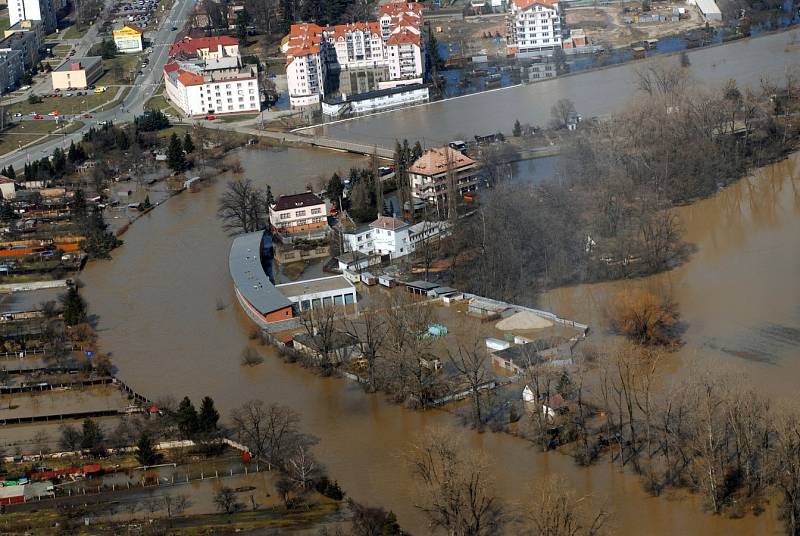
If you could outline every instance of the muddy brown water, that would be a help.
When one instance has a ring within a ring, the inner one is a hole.
[[[111,353],[122,380],[151,398],[167,395],[214,398],[223,414],[252,398],[289,405],[301,414],[303,429],[321,438],[315,454],[354,499],[394,510],[404,525],[416,534],[428,534],[423,515],[414,507],[415,489],[400,456],[422,429],[431,426],[459,435],[471,446],[483,450],[493,461],[500,494],[509,502],[519,502],[527,487],[548,475],[561,475],[571,487],[609,505],[613,512],[616,534],[774,534],[780,529],[771,511],[759,517],[733,520],[703,514],[697,497],[650,498],[643,493],[638,480],[603,462],[589,469],[577,468],[566,455],[538,453],[522,440],[501,434],[480,434],[458,428],[455,417],[444,411],[414,412],[386,403],[380,395],[365,395],[358,386],[345,380],[320,378],[296,365],[284,364],[268,349],[264,364],[251,368],[240,367],[239,356],[252,326],[235,301],[227,266],[229,242],[214,214],[217,200],[225,185],[224,177],[196,192],[179,195],[137,221],[124,236],[125,244],[115,252],[113,261],[90,263],[82,277],[91,312],[100,316],[99,331],[102,348]],[[755,381],[789,387],[799,367],[796,348],[784,335],[798,328],[798,253],[800,249],[800,199],[797,194],[798,160],[796,156],[693,206],[680,209],[689,237],[700,249],[685,266],[659,277],[673,284],[688,328],[683,355],[716,354],[750,367]],[[341,154],[290,149],[277,152],[245,152],[240,155],[247,176],[263,184],[268,179],[275,193],[301,190],[308,180],[337,168],[346,169],[357,160]],[[599,295],[616,287],[612,284],[562,289],[544,297],[543,302],[565,317],[593,321],[597,318]],[[760,347],[758,338],[776,341],[768,361],[744,359],[714,348]],[[219,312],[216,305],[220,298],[227,306]]]

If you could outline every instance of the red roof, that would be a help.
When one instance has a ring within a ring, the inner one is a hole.
[[[402,220],[397,218],[384,216],[381,216],[369,225],[372,228],[378,228],[390,230],[394,230],[410,225]]]
[[[177,71],[180,69],[179,65],[176,63],[172,62],[167,64],[164,67],[164,71],[165,73],[169,73]]]
[[[415,2],[409,2],[399,1],[397,2],[392,2],[384,4],[379,7],[379,17],[386,15],[394,16],[403,13],[413,13],[417,15],[422,15],[422,4]]]
[[[368,32],[373,34],[380,35],[381,31],[380,24],[376,22],[358,22],[350,24],[342,24],[329,27],[325,29],[329,37],[333,36],[335,38],[344,38],[346,34],[356,31]]]
[[[552,7],[556,4],[558,4],[558,0],[513,0],[513,4],[519,9],[526,9],[536,4],[541,5],[547,7]]]
[[[203,76],[187,71],[183,70],[179,70],[179,74],[177,80],[184,86],[189,86],[202,85],[205,81]]]
[[[173,57],[179,53],[183,53],[190,56],[196,56],[198,50],[203,49],[215,50],[220,46],[231,46],[240,44],[238,40],[232,36],[222,36],[194,38],[187,37],[182,40],[175,43],[170,47],[169,56]]]
[[[101,470],[101,465],[99,464],[88,464],[83,466],[82,471],[83,474],[90,474],[99,473]]]
[[[387,41],[387,45],[397,45],[412,44],[417,46],[421,46],[420,35],[406,28],[403,28],[398,31],[391,34]]]

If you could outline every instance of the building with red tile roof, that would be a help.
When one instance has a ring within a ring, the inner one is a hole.
[[[206,59],[217,59],[221,57],[234,57],[239,56],[239,41],[235,37],[223,35],[224,36],[205,37],[195,38],[189,37],[185,37],[171,45],[168,55],[172,58],[178,57],[182,59],[189,59],[193,58]]]
[[[408,172],[412,187],[412,196],[431,204],[438,205],[446,200],[449,195],[461,196],[468,192],[476,190],[482,181],[480,174],[480,167],[476,161],[450,147],[437,147],[428,150],[409,167]],[[457,189],[456,193],[450,191],[453,186]]]

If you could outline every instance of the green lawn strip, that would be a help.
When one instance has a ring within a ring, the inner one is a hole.
[[[24,150],[29,149],[34,151],[37,144],[26,147],[30,143],[38,141],[40,143],[50,139],[74,132],[83,126],[82,122],[73,122],[62,130],[61,129],[55,130],[55,124],[53,121],[43,120],[41,121],[27,121],[20,123],[14,123],[13,126],[0,133],[0,155],[6,154],[22,146]]]
[[[102,93],[95,93],[89,90],[89,95],[78,96],[74,95],[70,97],[64,96],[56,98],[54,97],[47,97],[43,98],[41,103],[31,104],[26,100],[9,105],[7,109],[10,114],[20,113],[24,115],[29,115],[32,111],[44,116],[52,112],[57,112],[62,116],[69,115],[78,115],[83,113],[87,110],[97,107],[106,103],[116,95],[116,88],[110,88]],[[62,95],[66,93],[62,91]]]
[[[138,54],[121,54],[111,59],[103,60],[103,68],[105,72],[95,83],[97,85],[120,85],[128,84],[135,78],[135,74],[140,68],[141,56]]]
[[[247,120],[251,120],[258,117],[258,114],[254,113],[250,114],[222,115],[216,116],[216,119],[227,123],[236,122]]]
[[[80,39],[85,34],[88,29],[88,27],[82,30],[79,29],[76,25],[72,25],[63,32],[63,39]]]

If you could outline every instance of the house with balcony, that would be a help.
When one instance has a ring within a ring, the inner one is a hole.
[[[429,149],[409,167],[408,171],[411,188],[412,197],[425,202],[433,206],[437,206],[441,203],[446,204],[448,196],[452,194],[460,197],[468,192],[477,190],[483,181],[480,166],[476,161],[456,150],[448,146]],[[449,191],[454,187],[456,192]]]
[[[445,222],[433,222],[423,221],[413,225],[399,218],[380,216],[370,224],[342,234],[344,247],[347,252],[355,254],[350,256],[349,260],[361,260],[379,257],[390,261],[411,254],[431,241],[447,233],[449,225]],[[374,263],[366,260],[366,266]]]
[[[509,54],[515,54],[522,57],[552,55],[556,49],[562,49],[562,11],[559,6],[558,0],[511,0],[507,17],[507,49]]]
[[[327,234],[328,225],[327,220],[327,209],[326,202],[311,192],[299,193],[301,194],[281,195],[269,210],[270,226],[273,232],[282,237],[297,235],[305,235],[309,237],[316,237]]]

